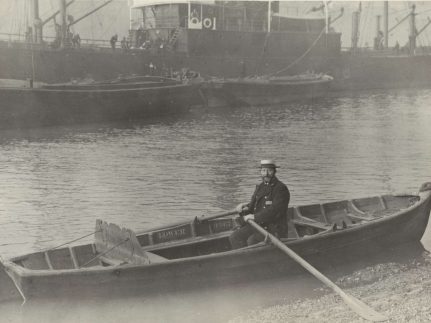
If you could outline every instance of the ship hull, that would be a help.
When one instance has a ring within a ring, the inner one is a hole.
[[[385,55],[381,56],[376,53],[372,53],[357,55],[352,55],[345,53],[342,58],[340,64],[334,71],[334,75],[335,81],[332,88],[339,91],[365,90],[374,89],[406,88],[423,87],[428,87],[431,83],[431,55],[418,55],[414,56],[402,55]]]
[[[50,83],[67,82],[73,79],[92,78],[96,80],[112,79],[121,75],[137,74],[142,75],[155,74],[159,75],[166,71],[179,70],[186,67],[196,71],[205,77],[216,77],[229,78],[268,74],[283,71],[282,75],[294,75],[309,71],[331,75],[335,78],[330,90],[337,91],[349,91],[388,88],[428,87],[431,82],[431,55],[420,55],[414,56],[389,54],[384,56],[372,51],[358,55],[345,52],[332,51],[321,55],[306,55],[299,60],[297,55],[266,55],[262,56],[244,55],[240,53],[230,53],[223,55],[213,55],[209,53],[194,53],[160,52],[136,50],[126,52],[119,50],[114,51],[104,48],[60,49],[38,48],[32,50],[21,46],[14,47],[0,42],[0,78],[19,79],[33,78],[38,81]],[[154,65],[157,69],[150,69],[150,65]]]

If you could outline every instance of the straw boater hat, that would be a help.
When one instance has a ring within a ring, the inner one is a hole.
[[[264,159],[266,160],[261,160],[260,164],[260,168],[265,167],[279,168],[279,166],[276,166],[275,162],[271,159]]]

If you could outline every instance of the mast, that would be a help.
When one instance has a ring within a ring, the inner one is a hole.
[[[57,10],[57,11],[47,18],[42,22],[42,26],[43,26],[49,22],[50,20],[55,19],[55,18],[60,12],[60,10]],[[66,3],[66,8],[71,5],[74,1],[74,0],[69,1],[71,2]]]
[[[328,6],[328,2],[326,1],[324,1],[325,17],[325,23],[326,27],[325,31],[327,35],[329,32],[329,26],[330,22],[329,19]]]
[[[384,1],[384,11],[383,20],[384,44],[384,48],[388,49],[388,38],[389,34],[388,29],[388,1]]]
[[[68,28],[66,20],[66,1],[64,0],[59,0],[60,13],[60,17],[61,25],[60,23],[61,33],[61,46],[62,48],[67,47],[67,28]]]
[[[129,31],[133,30],[132,29],[132,6],[129,6]]]
[[[33,31],[34,29],[33,36],[33,42],[36,43],[42,43],[42,36],[43,38],[42,31],[42,23],[39,14],[39,0],[33,0],[32,4],[33,4],[32,10],[33,12]]]
[[[353,12],[352,15],[352,32],[351,47],[353,50],[357,49],[358,45],[359,37],[360,14],[361,14],[361,3],[358,10]]]
[[[413,3],[412,8],[410,15],[410,21],[409,19],[410,25],[409,23],[410,28],[409,37],[409,46],[410,54],[414,54],[416,46],[416,39],[417,33],[416,35],[415,16],[415,6]]]
[[[268,0],[268,16],[267,18],[268,20],[267,28],[268,34],[271,30],[271,2],[272,1]]]
[[[381,41],[381,34],[380,25],[381,17],[382,16],[378,15],[376,17],[376,35],[374,39],[374,49],[380,49]]]

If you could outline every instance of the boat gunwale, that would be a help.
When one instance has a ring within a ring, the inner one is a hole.
[[[339,203],[347,201],[359,200],[367,198],[373,198],[386,196],[401,197],[405,196],[416,197],[420,197],[420,199],[416,202],[405,209],[400,209],[398,212],[404,211],[417,205],[417,203],[421,202],[422,198],[421,194],[427,193],[428,191],[422,192],[411,194],[413,193],[407,193],[387,194],[371,196],[366,196],[358,198],[338,200],[333,202],[328,201],[321,203],[315,203],[315,204],[324,205],[328,203]],[[136,235],[139,236],[146,234],[152,233],[161,230],[175,228],[184,225],[189,224],[193,222],[193,221],[188,221],[176,222],[171,224],[163,225],[148,229],[144,231],[140,231],[136,232]],[[307,206],[314,204],[314,202],[309,204],[299,205],[294,205],[288,207],[290,208],[299,208]],[[374,222],[381,218],[370,218],[370,222]],[[197,218],[198,220],[203,221],[213,221],[213,219],[206,220],[205,218],[201,219]],[[388,215],[384,216],[384,218],[397,214],[395,213]],[[229,219],[234,216],[229,216],[227,217],[223,217],[223,219]],[[431,190],[429,194],[431,195]],[[365,223],[360,224],[364,225]],[[178,240],[174,242],[178,242]]]
[[[114,272],[119,270],[128,269],[141,268],[174,266],[179,263],[188,262],[194,262],[210,258],[219,258],[231,254],[239,253],[241,254],[259,251],[265,248],[271,248],[272,246],[261,241],[260,243],[250,246],[245,247],[240,249],[230,250],[204,255],[183,258],[169,259],[165,262],[157,262],[144,265],[139,265],[127,263],[117,266],[97,266],[66,269],[31,269],[23,267],[15,263],[13,258],[1,261],[6,270],[10,270],[15,272],[21,277],[25,278],[30,277],[37,277],[58,276],[63,274],[72,275],[84,273],[106,273],[112,271]]]
[[[212,81],[212,82],[217,85],[248,85],[271,86],[277,86],[296,85],[300,85],[323,84],[330,83],[334,80],[330,79],[320,79],[318,80],[313,80],[307,81],[303,80],[297,81],[282,81],[260,80],[256,80],[258,81],[250,80],[251,81],[245,80],[232,80]]]
[[[149,91],[153,90],[154,91],[162,89],[172,89],[190,87],[190,88],[199,86],[199,84],[193,83],[187,84],[169,84],[161,86],[155,87],[138,87],[118,89],[60,89],[40,88],[18,87],[0,87],[0,93],[2,90],[15,91],[20,92],[18,91],[45,93],[106,93],[131,92],[140,92]]]

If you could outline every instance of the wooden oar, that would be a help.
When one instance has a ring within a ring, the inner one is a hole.
[[[347,294],[340,288],[334,283],[325,276],[291,249],[284,244],[277,238],[271,234],[251,219],[248,219],[247,222],[259,232],[263,235],[269,238],[274,245],[292,258],[307,270],[318,279],[337,293],[352,310],[365,319],[375,322],[385,321],[389,319],[382,314],[377,312],[373,309],[358,299],[352,296]]]
[[[225,212],[212,215],[203,215],[199,217],[196,217],[196,220],[199,221],[205,221],[209,220],[223,217],[235,214],[238,214],[238,211],[235,209],[228,211]]]
[[[235,214],[239,214],[238,213],[235,209],[233,210],[232,210],[221,213],[210,215],[206,215],[196,216],[193,221],[197,221],[200,222],[223,217]],[[160,225],[162,226],[153,227],[144,231],[139,231],[138,234],[143,234],[141,233],[155,231],[168,228],[165,226],[167,225]],[[170,224],[169,227],[173,227],[181,225],[183,225],[188,222],[183,221],[175,222]]]

